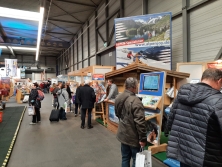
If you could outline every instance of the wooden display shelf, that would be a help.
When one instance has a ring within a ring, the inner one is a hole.
[[[152,114],[154,115],[149,115],[145,116],[145,120],[149,120],[155,118],[160,117],[160,114]]]

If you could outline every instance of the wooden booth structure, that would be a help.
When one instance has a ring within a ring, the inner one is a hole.
[[[216,60],[218,61],[201,62],[189,62],[177,63],[177,69],[175,69],[179,72],[185,72],[190,73],[190,75],[187,79],[180,82],[179,81],[179,85],[182,85],[186,83],[195,83],[200,82],[202,75],[205,70],[209,68],[214,68],[221,69],[222,71],[222,60]]]
[[[188,78],[190,74],[181,72],[167,70],[159,68],[152,67],[144,64],[142,63],[133,63],[133,64],[126,66],[128,67],[122,68],[105,74],[106,81],[108,79],[113,79],[118,88],[120,93],[124,91],[124,85],[126,78],[131,77],[135,77],[139,82],[140,78],[140,75],[144,73],[161,72],[163,72],[165,77],[164,76],[163,83],[163,91],[162,96],[160,96],[158,101],[151,108],[151,106],[147,108],[154,110],[158,109],[160,112],[156,114],[148,115],[147,116],[145,111],[145,117],[146,121],[153,119],[155,120],[159,127],[163,126],[162,125],[162,121],[163,111],[165,107],[170,105],[174,99],[167,96],[166,92],[168,88],[173,88],[171,87],[177,88],[173,90],[173,92],[175,98],[177,89],[179,89],[178,84],[181,80]],[[110,102],[106,102],[106,112],[107,112],[106,116],[107,128],[115,133],[117,132],[118,124],[118,118],[110,119],[110,114],[115,116],[114,109],[114,103]],[[149,147],[149,150],[151,150],[153,155],[154,154],[158,152],[166,151],[166,148],[167,144],[164,144],[160,145],[160,141],[158,138],[158,143],[154,144],[154,145]],[[159,130],[159,134],[161,133],[161,129],[160,127]],[[159,137],[160,139],[160,134]]]
[[[105,79],[105,73],[110,72],[115,70],[115,66],[107,66],[93,65],[95,66],[91,66],[84,68],[83,68],[77,71],[73,71],[68,73],[68,80],[70,83],[70,85],[74,85],[69,87],[74,88],[72,89],[76,90],[76,87],[81,83],[82,83],[87,79],[92,81],[92,83],[95,81],[99,81],[99,82],[103,81],[104,83]],[[95,118],[100,117],[103,119],[105,125],[105,105],[102,101],[102,103],[96,103],[92,113],[93,115],[93,119],[97,119]],[[99,76],[99,75],[104,77],[98,78],[93,77],[95,76],[95,75]]]
[[[73,71],[68,73],[68,81],[76,81],[81,83],[84,82],[84,77],[89,78],[91,78],[92,74],[104,74],[108,72],[110,72],[116,69],[115,68],[114,66],[104,66],[96,65],[94,66],[90,66],[85,68],[79,69],[81,70]]]

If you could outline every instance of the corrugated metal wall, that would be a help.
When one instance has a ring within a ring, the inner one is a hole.
[[[124,17],[134,16],[138,15],[142,15],[142,0],[138,1],[132,0],[125,0],[124,3],[125,8],[124,11]]]
[[[221,22],[222,14],[222,2],[221,0],[217,0],[207,5],[192,11],[189,13],[190,21],[190,47],[191,61],[195,62],[198,61],[212,61],[216,56],[220,49],[222,45],[222,20]]]
[[[211,1],[207,2],[202,0],[186,0],[187,4],[186,8],[187,12],[188,36],[188,41],[183,41],[183,24],[182,3],[183,0],[148,0],[148,6],[146,7],[149,14],[165,12],[171,11],[173,16],[177,16],[172,18],[172,67],[175,71],[177,62],[183,62],[184,54],[183,56],[184,51],[183,47],[186,42],[188,43],[188,48],[187,52],[190,57],[190,61],[209,61],[215,58],[221,46],[222,40],[222,22],[220,21],[222,16],[222,11],[220,8],[222,5],[222,1],[220,0]],[[74,57],[74,64],[73,69],[76,70],[88,66],[88,55],[90,56],[89,61],[89,65],[94,65],[99,62],[103,65],[106,65],[111,62],[115,62],[115,56],[109,56],[109,52],[112,52],[112,55],[115,55],[115,49],[103,52],[99,51],[105,50],[103,42],[107,40],[106,33],[110,36],[114,25],[114,20],[118,14],[114,14],[120,7],[120,0],[110,0],[108,7],[108,16],[114,15],[108,20],[108,32],[107,32],[105,23],[106,17],[105,10],[105,4],[101,5],[100,9],[96,13],[98,14],[97,21],[97,26],[102,37],[102,39],[95,29],[96,26],[95,11],[89,20],[89,39],[87,37],[87,24],[83,28],[83,47],[80,36],[74,46],[74,51],[69,53]],[[124,0],[124,8],[123,13],[124,17],[139,15],[142,15],[143,11],[143,7],[142,0]],[[191,9],[187,9],[192,6],[198,3],[199,6]],[[115,35],[113,35],[110,45],[114,45],[114,39]],[[77,35],[81,36],[81,29]],[[95,54],[100,60],[101,61],[96,60]],[[87,42],[89,40],[89,52]],[[98,43],[96,45],[96,38],[98,39]],[[82,57],[87,60],[82,61]],[[61,60],[60,63],[65,62]],[[73,61],[71,61],[72,65]]]

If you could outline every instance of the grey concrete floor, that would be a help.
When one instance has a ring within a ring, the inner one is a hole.
[[[7,167],[121,167],[121,161],[120,144],[113,133],[93,120],[92,124],[95,127],[92,129],[81,129],[80,126],[81,121],[79,116],[75,118],[73,113],[68,113],[67,116],[68,120],[50,123],[49,116],[52,109],[51,102],[51,95],[47,93],[42,103],[41,114],[41,123],[34,125],[29,125],[32,117],[25,113],[13,150]],[[28,105],[26,104],[17,104],[13,96],[6,105],[6,107]],[[153,167],[167,167],[159,161],[153,158]]]

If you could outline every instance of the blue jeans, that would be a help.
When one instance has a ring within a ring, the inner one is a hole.
[[[133,160],[132,167],[135,167],[136,154],[140,151],[140,148],[138,147],[134,147],[121,143],[121,147],[122,161],[122,167],[130,167],[130,161],[132,157]]]

